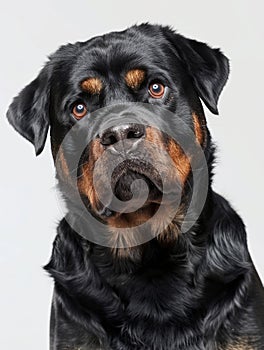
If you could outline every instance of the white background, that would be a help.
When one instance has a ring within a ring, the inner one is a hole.
[[[43,1],[11,1],[0,2],[0,33],[1,39],[0,90],[0,124],[1,176],[0,188],[1,208],[0,214],[1,236],[1,272],[0,279],[1,287],[0,306],[1,324],[0,349],[40,350],[48,348],[48,331],[50,302],[52,289],[52,282],[41,268],[48,260],[55,234],[55,228],[61,215],[54,188],[54,171],[48,142],[42,155],[35,159],[33,146],[17,134],[8,124],[5,117],[6,110],[13,96],[35,77],[46,60],[47,55],[56,50],[59,45],[80,40],[86,40],[92,36],[115,30],[120,30],[130,25],[145,21],[171,25],[184,35],[206,42],[215,47],[220,47],[231,60],[231,73],[229,81],[221,97],[219,106],[220,116],[213,116],[206,110],[208,122],[213,136],[219,147],[214,188],[230,200],[247,225],[250,251],[259,273],[264,281],[264,263],[263,250],[264,240],[263,223],[264,167],[263,146],[264,120],[263,109],[264,49],[263,1],[226,1],[183,1],[104,1],[106,2],[49,0]]]

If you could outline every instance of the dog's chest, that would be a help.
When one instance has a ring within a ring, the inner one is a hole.
[[[117,344],[115,349],[122,349],[122,343],[134,344],[134,349],[183,349],[201,350],[205,349],[202,343],[202,334],[199,328],[200,323],[192,316],[192,306],[189,300],[190,292],[186,275],[186,280],[180,279],[177,273],[170,269],[165,270],[161,269],[157,270],[147,269],[141,274],[111,274],[104,272],[104,276],[107,280],[116,296],[121,301],[124,312],[124,320],[120,334],[120,339],[112,339]]]

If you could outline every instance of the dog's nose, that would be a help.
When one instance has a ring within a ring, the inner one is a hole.
[[[140,124],[125,124],[127,125],[115,126],[113,127],[105,130],[100,136],[99,134],[101,144],[105,146],[110,146],[115,144],[120,141],[130,139],[131,143],[131,148],[135,142],[136,143],[142,138],[145,136],[145,126]]]

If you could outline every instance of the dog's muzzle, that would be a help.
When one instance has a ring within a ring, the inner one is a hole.
[[[140,159],[139,154],[144,153],[144,143],[146,135],[146,129],[145,125],[131,123],[109,128],[98,135],[101,144],[102,144],[109,155],[107,162],[110,163],[115,162],[118,164],[111,176],[111,191],[120,201],[130,201],[136,192],[139,196],[144,190],[147,184],[149,194],[146,204],[150,202],[160,202],[162,195],[162,180],[153,167]],[[142,187],[142,182],[146,185]],[[136,202],[136,198],[134,198],[134,203]]]

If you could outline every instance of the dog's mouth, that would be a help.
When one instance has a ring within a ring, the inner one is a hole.
[[[127,213],[138,213],[138,211],[143,211],[147,208],[156,208],[161,203],[163,186],[162,185],[162,179],[155,169],[150,165],[137,160],[130,160],[125,161],[118,165],[114,171],[111,178],[111,189],[109,188],[111,195],[108,199],[108,202],[101,206],[99,213],[102,216],[110,217],[124,215]],[[120,201],[117,209],[115,206],[113,210],[113,203],[115,197]],[[143,197],[145,200],[141,201]]]
[[[131,199],[131,193],[130,189],[133,182],[138,179],[143,180],[148,186],[151,193],[162,193],[163,186],[162,185],[162,180],[159,174],[156,169],[152,166],[136,159],[131,160],[127,160],[121,163],[114,171],[112,175],[112,181],[111,185],[117,197],[121,200],[127,200]]]

